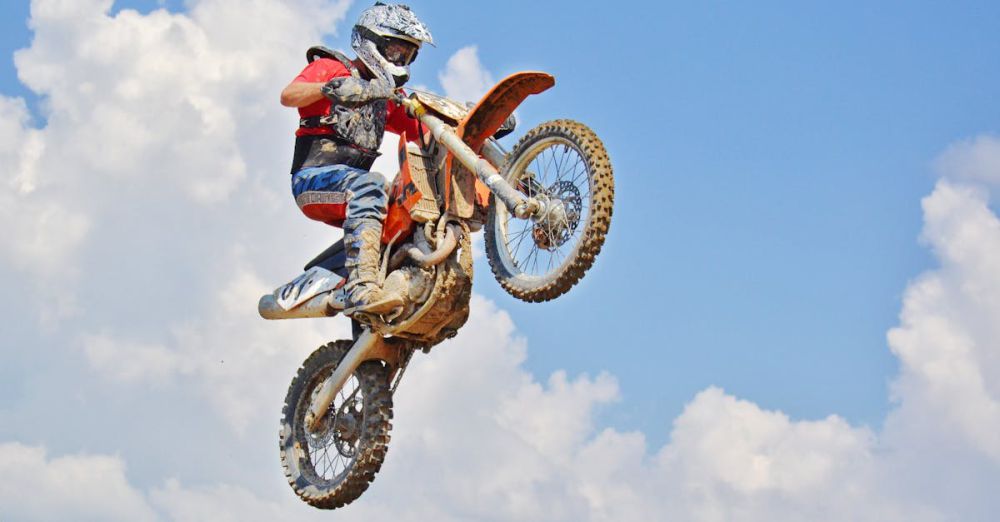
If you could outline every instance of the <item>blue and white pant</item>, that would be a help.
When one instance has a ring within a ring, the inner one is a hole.
[[[344,165],[332,165],[328,166],[303,168],[292,175],[291,188],[297,204],[303,213],[311,219],[340,227],[346,219],[372,218],[382,221],[385,217],[388,198],[386,180],[382,174]]]

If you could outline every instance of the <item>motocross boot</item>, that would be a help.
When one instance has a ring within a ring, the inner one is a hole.
[[[346,220],[343,225],[346,255],[345,266],[348,272],[347,282],[344,287],[346,300],[345,316],[353,316],[357,311],[369,314],[386,314],[402,306],[404,302],[400,295],[383,291],[379,283],[379,277],[381,272],[380,261],[380,240],[383,226],[379,220],[371,218],[359,218]]]

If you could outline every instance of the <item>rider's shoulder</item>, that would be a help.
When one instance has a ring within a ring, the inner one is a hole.
[[[348,69],[352,67],[352,62],[348,56],[341,51],[332,49],[322,46],[313,46],[308,49],[306,55],[308,64],[318,60],[330,60],[338,62],[345,66]]]
[[[333,50],[320,46],[313,46],[307,52],[307,58],[308,64],[303,71],[303,77],[313,81],[325,81],[336,77],[352,75],[353,65],[349,58],[340,51]]]

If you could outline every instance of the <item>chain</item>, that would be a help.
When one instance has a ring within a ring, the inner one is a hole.
[[[403,359],[399,367],[399,369],[396,375],[393,383],[390,389],[390,394],[394,395],[395,391],[399,384],[406,370],[415,350],[411,347],[406,350],[406,354]]]

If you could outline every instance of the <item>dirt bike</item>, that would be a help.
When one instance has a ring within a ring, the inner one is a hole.
[[[498,282],[512,297],[531,302],[548,301],[565,293],[583,277],[600,251],[611,221],[614,190],[612,168],[603,144],[588,127],[568,119],[546,122],[529,131],[508,154],[497,144],[498,131],[509,130],[512,112],[530,95],[540,93],[555,85],[552,75],[525,71],[502,80],[473,108],[423,91],[396,99],[429,130],[416,144],[401,135],[398,149],[400,170],[389,190],[389,204],[382,237],[382,288],[403,296],[404,305],[386,316],[362,316],[365,325],[352,340],[335,341],[317,349],[307,358],[292,381],[285,400],[279,437],[281,460],[289,483],[299,497],[315,507],[333,509],[355,500],[367,489],[386,456],[392,413],[392,397],[415,350],[429,351],[432,347],[455,335],[468,318],[473,266],[471,233],[484,228],[487,259]],[[344,246],[340,240],[307,264],[303,274],[260,299],[259,312],[265,319],[332,317],[344,311]]]

